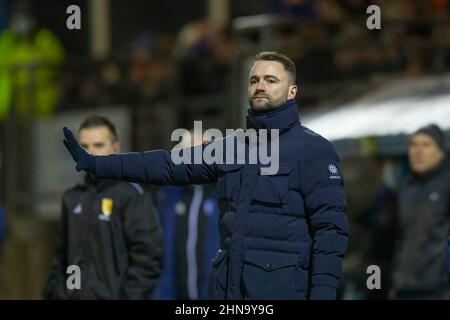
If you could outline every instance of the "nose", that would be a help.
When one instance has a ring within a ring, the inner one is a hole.
[[[266,87],[265,86],[265,82],[262,80],[260,80],[257,85],[256,90],[259,91],[265,91]]]

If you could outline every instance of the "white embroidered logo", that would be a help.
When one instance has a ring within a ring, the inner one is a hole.
[[[73,213],[76,214],[81,214],[82,212],[82,207],[80,202],[73,210]]]
[[[329,172],[333,175],[337,175],[338,174],[338,170],[337,166],[333,164],[329,164],[328,167]]]
[[[328,166],[328,170],[330,174],[330,179],[341,179],[338,168],[335,164],[331,163]]]

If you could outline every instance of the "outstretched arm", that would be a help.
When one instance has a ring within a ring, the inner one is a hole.
[[[79,144],[70,129],[64,127],[64,144],[72,156],[76,163],[76,171],[88,171],[93,174],[98,178],[105,178],[163,185],[177,185],[202,184],[216,182],[218,173],[215,165],[203,163],[196,164],[192,161],[179,164],[175,164],[172,160],[171,153],[165,150],[158,150],[136,153],[125,153],[106,156],[94,156],[86,152]],[[184,158],[193,159],[194,155],[202,152],[203,145],[199,145],[181,150],[185,153],[188,153],[192,156]]]

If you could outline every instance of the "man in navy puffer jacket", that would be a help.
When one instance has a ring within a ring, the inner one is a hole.
[[[295,66],[289,58],[276,52],[262,52],[256,56],[250,73],[248,90],[250,107],[247,118],[247,129],[278,130],[279,136],[271,136],[265,146],[276,152],[271,141],[278,138],[278,172],[267,174],[260,158],[256,162],[228,161],[231,145],[235,152],[241,146],[248,156],[252,151],[255,145],[232,134],[207,144],[182,150],[182,155],[196,154],[195,149],[200,147],[200,153],[211,147],[226,146],[227,161],[212,161],[174,163],[172,152],[161,150],[105,156],[91,156],[80,147],[69,129],[64,128],[65,144],[77,164],[76,169],[91,172],[98,178],[107,178],[164,185],[179,185],[217,183],[220,214],[220,249],[212,262],[213,267],[209,283],[209,294],[211,299],[335,299],[341,273],[342,260],[347,249],[348,225],[346,214],[346,201],[338,157],[332,145],[324,138],[303,126],[299,121],[298,108],[294,99],[297,92]],[[262,141],[262,135],[258,133],[257,142]]]

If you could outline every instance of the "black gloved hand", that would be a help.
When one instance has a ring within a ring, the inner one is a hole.
[[[79,171],[83,170],[87,172],[94,173],[95,171],[95,163],[94,156],[86,152],[79,144],[70,129],[64,126],[63,130],[65,139],[62,141],[70,153],[72,157],[77,164],[76,166],[76,170]]]

